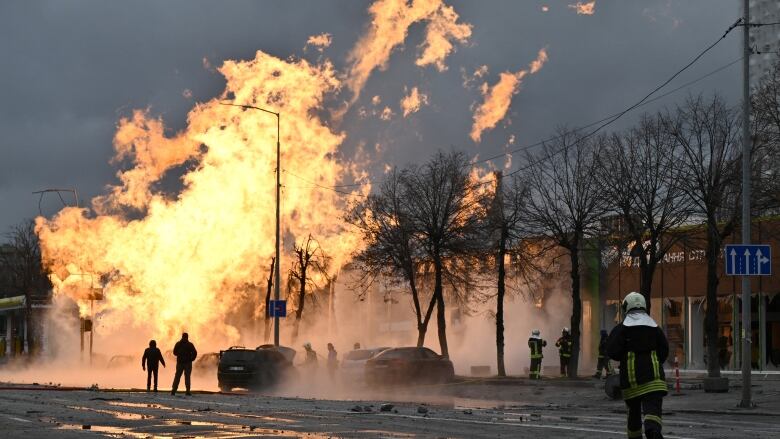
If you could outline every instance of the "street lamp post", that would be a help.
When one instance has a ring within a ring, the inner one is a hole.
[[[277,303],[280,298],[280,245],[281,241],[280,236],[280,190],[281,186],[280,181],[280,113],[268,110],[263,108],[250,105],[244,105],[229,103],[220,103],[223,105],[233,106],[248,109],[258,110],[276,116],[277,122],[276,162],[276,212],[275,235],[275,253],[274,276],[274,299]],[[279,347],[279,316],[274,312],[274,345]]]

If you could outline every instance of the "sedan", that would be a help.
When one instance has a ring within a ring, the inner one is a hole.
[[[404,347],[385,350],[367,361],[365,365],[366,380],[369,385],[392,384],[444,383],[454,380],[454,368],[452,362],[447,358],[437,354],[428,348],[420,347]]]

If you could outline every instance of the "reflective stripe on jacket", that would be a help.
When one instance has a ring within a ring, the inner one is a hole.
[[[543,358],[543,349],[547,344],[545,340],[538,338],[529,338],[528,344],[530,351],[530,359],[539,359]]]
[[[567,358],[571,356],[572,350],[572,342],[570,336],[562,336],[557,340],[555,345],[559,348],[559,356]]]
[[[620,362],[620,382],[624,400],[636,398],[651,392],[667,392],[667,386],[663,366],[668,356],[669,351],[667,339],[660,328],[647,326],[626,326],[621,323],[613,329],[607,342],[607,353],[610,358]]]

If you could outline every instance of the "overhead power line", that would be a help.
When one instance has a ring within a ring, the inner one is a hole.
[[[357,193],[348,192],[342,191],[337,189],[337,187],[345,187],[343,186],[325,186],[310,180],[283,168],[283,172],[287,172],[286,173],[318,188],[330,190],[337,193],[344,195],[351,196],[365,197],[365,195]]]
[[[689,87],[718,73],[736,64],[744,58],[741,57],[708,73],[685,83],[671,90],[644,102],[637,106],[636,108],[651,104],[681,90]],[[474,162],[476,164],[485,163],[500,158],[504,157],[509,154],[512,154],[530,149],[542,145],[547,142],[556,140],[561,136],[552,136],[552,137],[499,154]],[[575,129],[575,131],[589,128],[596,125],[617,117],[622,113],[618,112]]]
[[[565,148],[561,148],[536,160],[535,160],[516,170],[507,174],[507,176],[513,175],[529,168],[543,161],[553,157],[561,153],[567,148],[575,145],[589,138],[597,133],[602,129],[619,120],[622,116],[645,103],[650,97],[667,85],[694,64],[708,52],[725,39],[727,35],[737,27],[742,21],[741,17],[725,31],[721,37],[716,40],[695,56],[692,60],[645,96],[634,104],[619,113],[615,117],[610,118],[595,129],[584,136],[579,138]]]
[[[742,23],[741,17],[733,24],[716,40],[700,52],[688,63],[638,101],[621,111],[575,129],[574,131],[586,129],[599,124],[598,128],[579,138],[566,147],[573,146],[587,139],[618,120],[627,113],[637,108],[650,104],[710,77],[740,62],[744,58],[741,57],[705,74],[651,99],[652,96],[665,87],[680,75],[692,66],[707,53],[720,43],[732,31]],[[552,137],[526,145],[483,159],[470,163],[469,166],[484,163],[522,151],[526,151],[551,141],[558,139],[562,136],[552,136]],[[330,190],[344,195],[365,197],[364,195],[337,190],[337,188],[354,187],[363,186],[370,183],[358,183],[329,186],[322,185],[308,180],[291,172],[286,171],[291,175],[319,188]],[[516,174],[561,153],[566,148],[562,148],[529,163],[505,175],[508,176]],[[772,25],[776,23],[763,23],[762,25]]]

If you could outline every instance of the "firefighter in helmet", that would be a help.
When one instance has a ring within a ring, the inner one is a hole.
[[[566,376],[572,352],[572,338],[570,334],[569,328],[565,327],[564,326],[561,337],[556,341],[555,346],[559,348],[560,366],[560,370],[561,376]]]
[[[530,356],[531,360],[529,377],[532,379],[540,379],[541,375],[541,366],[543,355],[543,348],[548,344],[540,336],[540,332],[538,329],[534,329],[528,341],[528,345],[530,350]]]
[[[602,374],[602,368],[607,376],[610,376],[612,373],[611,367],[606,352],[606,345],[608,337],[608,332],[603,329],[600,332],[600,340],[598,348],[598,355],[597,370],[593,377],[600,379]]]
[[[645,435],[648,439],[662,439],[662,401],[667,392],[663,365],[667,359],[669,352],[668,342],[663,332],[648,314],[645,297],[634,291],[625,297],[622,304],[622,311],[626,318],[612,330],[607,341],[607,353],[609,358],[620,362],[620,384],[623,397],[628,409],[627,429],[629,438],[641,438],[643,423]]]

